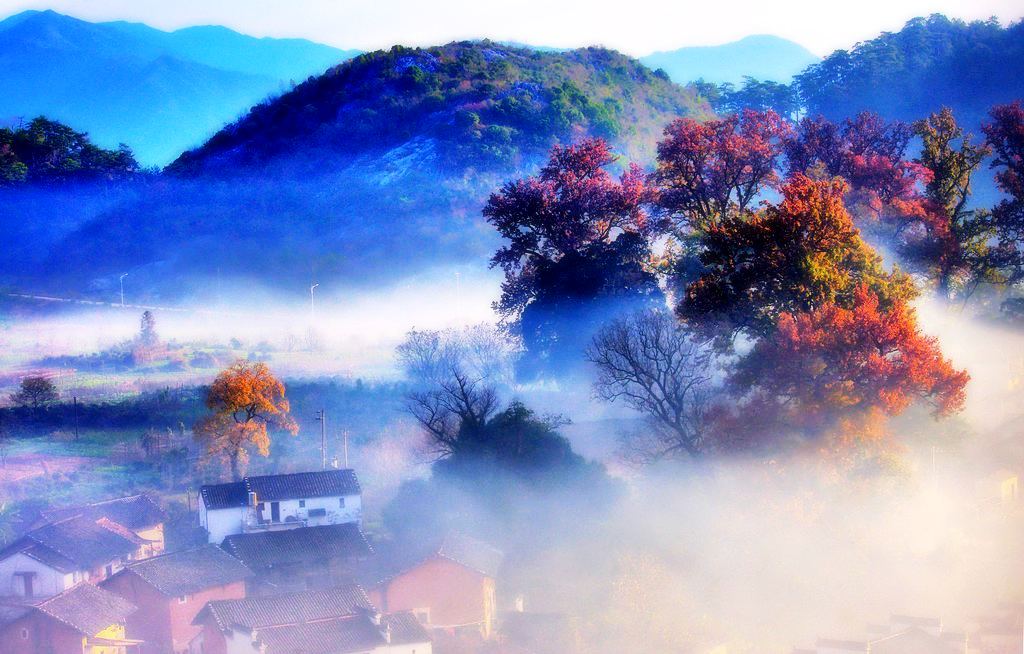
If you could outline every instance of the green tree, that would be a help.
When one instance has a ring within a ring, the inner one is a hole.
[[[18,391],[11,395],[12,402],[18,405],[37,410],[58,400],[59,395],[55,385],[50,379],[40,376],[30,376],[22,380]]]

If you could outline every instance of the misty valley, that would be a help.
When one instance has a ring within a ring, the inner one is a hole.
[[[644,50],[601,46],[633,23],[575,25],[566,45],[504,29],[500,20],[473,15],[475,33],[437,40],[430,25],[304,0],[289,11],[224,2],[209,14],[142,1],[131,12],[111,3],[0,8],[0,296],[0,654],[1020,654],[1024,641],[1024,245],[1024,10],[977,21],[974,10],[879,20],[869,37],[815,53],[798,43],[821,26],[796,20],[785,38],[752,32],[730,42]],[[313,40],[325,15],[386,35],[387,46]],[[469,19],[443,1],[431,21]],[[242,33],[254,17],[282,25]],[[771,7],[797,17],[796,2]]]

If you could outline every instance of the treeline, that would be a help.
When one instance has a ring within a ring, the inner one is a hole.
[[[911,120],[930,113],[944,105],[953,108],[966,124],[975,125],[982,120],[987,107],[1024,94],[1024,22],[1004,28],[994,19],[967,23],[940,15],[910,20],[902,30],[859,43],[849,50],[838,50],[796,76],[790,85],[747,78],[740,87],[697,82],[696,87],[720,113],[731,113],[746,108],[761,110],[772,109],[783,115],[823,115],[835,121],[869,109],[889,119]]]
[[[907,270],[928,281],[928,288],[945,300],[966,299],[981,285],[1013,286],[1024,279],[1024,108],[1017,103],[992,108],[982,143],[967,138],[948,108],[912,124],[890,122],[867,112],[835,124],[822,117],[791,123],[772,111],[745,111],[717,121],[678,120],[666,127],[652,174],[633,164],[617,178],[609,171],[616,158],[602,139],[556,148],[537,176],[509,182],[492,195],[483,213],[506,241],[491,262],[506,273],[496,311],[526,345],[520,376],[559,376],[579,364],[582,352],[597,369],[596,394],[647,413],[655,425],[636,446],[638,457],[652,458],[764,447],[812,435],[883,445],[887,419],[917,405],[941,418],[961,410],[969,377],[944,356],[937,342],[920,331],[911,303],[923,290]],[[987,160],[1004,197],[990,209],[970,205],[971,177]],[[904,267],[886,267],[870,241],[891,245]],[[922,142],[921,154],[912,160],[906,152],[912,138]]]
[[[87,135],[59,122],[40,116],[26,124],[15,128],[0,128],[0,188],[27,184],[59,184],[88,181],[115,181],[133,178],[142,172],[130,149],[123,144],[116,150],[103,149],[92,143]]]

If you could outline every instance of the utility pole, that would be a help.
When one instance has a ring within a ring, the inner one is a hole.
[[[123,282],[124,278],[128,276],[127,272],[121,275],[119,279],[120,289],[120,300],[122,309],[125,305],[124,287]]]
[[[326,419],[325,410],[321,409],[317,414],[316,418],[321,424],[321,443],[322,465],[322,470],[327,470],[326,447]]]
[[[342,433],[343,439],[343,452],[344,468],[348,469],[349,467],[348,444],[349,440],[349,431],[345,429]]]
[[[311,285],[309,290],[310,294],[310,304],[311,318],[311,322],[315,322],[315,311],[314,294],[314,290],[319,286],[318,282]]]

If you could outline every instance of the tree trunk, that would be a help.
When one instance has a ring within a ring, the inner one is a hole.
[[[241,476],[239,468],[239,453],[236,451],[230,455],[230,460],[232,476],[233,481],[241,481]]]

